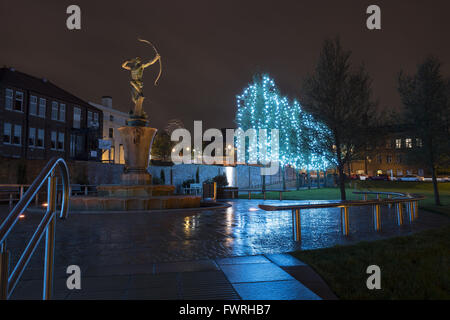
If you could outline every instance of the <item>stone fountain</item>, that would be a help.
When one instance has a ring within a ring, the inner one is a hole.
[[[130,112],[130,117],[127,121],[126,125],[118,129],[123,139],[125,164],[124,171],[121,176],[121,183],[114,185],[97,185],[98,196],[93,197],[89,196],[71,197],[71,210],[78,211],[121,211],[167,209],[187,208],[200,207],[200,196],[174,195],[175,187],[171,185],[152,185],[152,178],[147,170],[152,143],[158,129],[149,127],[148,117],[142,107],[144,99],[143,90],[143,72],[145,68],[159,61],[160,65],[160,72],[155,82],[155,86],[161,73],[161,59],[158,53],[155,58],[144,64],[139,57],[126,61],[121,65],[125,69],[131,71],[131,91],[134,104],[134,110]],[[145,40],[139,41],[150,43]]]

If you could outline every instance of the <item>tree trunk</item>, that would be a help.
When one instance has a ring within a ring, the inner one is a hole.
[[[299,172],[298,170],[294,171],[296,172],[296,190],[298,191],[300,188],[300,180],[299,182],[300,178],[299,176]]]
[[[440,200],[440,198],[438,188],[436,173],[436,170],[434,165],[431,165],[432,176],[432,180],[433,184],[434,194],[435,204],[439,206],[441,205]]]
[[[345,182],[344,174],[344,170],[343,165],[338,165],[339,180],[339,184],[341,196],[341,200],[346,200]]]
[[[282,183],[283,189],[284,190],[286,190],[286,185],[285,172],[285,168],[283,165],[282,170],[282,176],[283,174],[282,179],[283,185]]]
[[[320,170],[316,170],[317,176],[317,188],[320,189]]]
[[[308,189],[311,189],[311,181],[310,172],[311,171],[307,170],[307,177]]]
[[[265,180],[266,176],[264,175],[262,175],[262,192],[265,192],[266,188],[266,178]]]

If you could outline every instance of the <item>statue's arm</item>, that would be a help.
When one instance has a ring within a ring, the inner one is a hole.
[[[160,55],[158,54],[156,54],[155,58],[151,61],[150,61],[147,63],[143,64],[143,68],[147,68],[148,66],[152,65],[157,62],[160,58]]]
[[[122,68],[127,69],[125,70],[130,70],[131,69],[128,65],[128,63],[131,61],[126,61],[122,64]]]

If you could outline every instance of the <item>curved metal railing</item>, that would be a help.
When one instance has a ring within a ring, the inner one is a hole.
[[[59,217],[63,219],[67,218],[70,192],[69,171],[66,162],[61,158],[52,158],[42,170],[38,176],[6,218],[0,227],[0,299],[6,299],[10,298],[12,293],[38,245],[45,231],[46,235],[44,279],[43,294],[43,300],[51,299],[53,285],[54,257],[55,229],[57,206],[57,187],[56,167],[59,166],[63,189],[62,203]],[[46,179],[48,180],[47,205],[47,210],[11,273],[9,273],[9,252],[7,249],[7,238],[10,233],[19,219],[20,215],[26,210],[30,203],[43,185]]]
[[[404,205],[409,217],[409,221],[412,222],[418,217],[418,201],[425,199],[425,197],[420,195],[396,192],[378,192],[364,191],[360,192],[352,192],[355,194],[362,194],[365,200],[323,200],[297,201],[293,203],[275,204],[260,204],[258,207],[266,211],[273,211],[292,210],[292,218],[294,238],[298,242],[301,238],[301,220],[300,211],[307,209],[332,208],[341,208],[341,221],[343,234],[347,236],[349,233],[349,208],[357,206],[371,206],[372,208],[374,227],[375,231],[381,231],[381,223],[380,206],[385,205],[390,206],[394,205],[396,210],[398,226],[403,224],[403,217]],[[377,199],[367,199],[368,194],[373,194],[377,196]],[[381,198],[382,194],[388,198]]]

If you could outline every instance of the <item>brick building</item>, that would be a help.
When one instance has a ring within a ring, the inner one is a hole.
[[[102,111],[89,104],[81,99],[62,89],[45,79],[41,79],[18,71],[12,68],[0,68],[0,130],[1,134],[0,143],[0,156],[10,158],[33,159],[48,159],[55,156],[63,157],[68,160],[88,160],[99,161],[101,156],[98,146],[98,139],[102,138],[103,116]]]
[[[397,126],[395,127],[383,128],[384,134],[380,135],[380,138],[374,138],[367,147],[361,160],[352,161],[349,167],[349,171],[353,174],[366,174],[370,176],[374,176],[378,174],[387,174],[390,176],[403,176],[411,174],[422,176],[430,176],[431,174],[428,169],[422,164],[417,163],[411,159],[410,155],[412,151],[417,151],[418,148],[422,148],[422,143],[421,139],[414,136],[409,129],[405,126]]]

